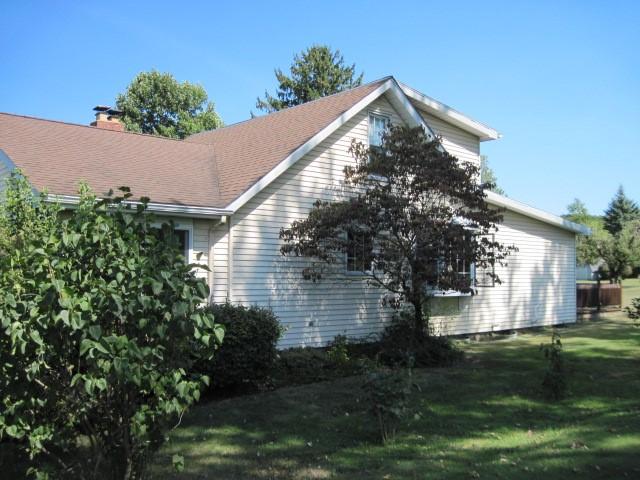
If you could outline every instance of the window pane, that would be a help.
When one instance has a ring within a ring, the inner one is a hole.
[[[364,235],[362,235],[357,237],[356,241],[352,242],[350,241],[347,253],[347,271],[356,272],[364,272],[371,271],[372,267],[372,243],[371,239]],[[351,240],[353,236],[349,235],[349,240]]]
[[[376,115],[370,115],[369,120],[369,146],[381,146],[382,142],[382,136],[386,129],[388,120],[384,117]]]

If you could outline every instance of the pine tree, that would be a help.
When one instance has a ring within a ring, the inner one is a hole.
[[[355,75],[355,64],[348,66],[344,64],[344,59],[339,50],[333,51],[327,46],[321,45],[315,45],[300,53],[295,55],[290,70],[291,76],[288,76],[279,69],[274,70],[279,85],[275,97],[266,92],[264,99],[257,98],[256,108],[269,113],[305,103],[312,100],[356,87],[362,84],[363,74]]]
[[[621,185],[616,194],[610,203],[609,206],[605,212],[604,219],[605,229],[613,235],[615,235],[621,232],[627,222],[634,220],[640,219],[640,209],[636,203],[625,195],[623,187]]]

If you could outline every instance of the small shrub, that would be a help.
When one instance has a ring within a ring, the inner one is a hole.
[[[200,368],[205,373],[210,374],[213,388],[233,390],[248,390],[265,387],[274,371],[278,353],[276,347],[283,330],[277,318],[271,310],[254,306],[249,307],[227,303],[220,305],[214,304],[209,306],[209,311],[214,315],[217,323],[224,325],[225,329],[225,341],[216,353],[213,363],[201,364]]]
[[[634,320],[640,320],[640,297],[639,297],[632,300],[632,304],[629,306],[625,308],[625,310],[630,318]]]
[[[545,395],[551,400],[559,400],[565,395],[567,387],[566,371],[562,354],[562,345],[560,336],[554,329],[550,344],[542,344],[540,347],[547,361],[547,367],[542,384]]]
[[[380,361],[384,364],[390,366],[398,365],[409,367],[429,367],[450,365],[461,359],[463,353],[447,337],[427,335],[421,337],[415,334],[412,318],[404,313],[397,314],[390,324],[385,328],[380,337]]]
[[[376,420],[381,440],[383,444],[394,440],[398,427],[409,413],[408,405],[413,387],[411,369],[386,369],[376,370],[368,374],[362,386],[365,394],[365,401],[370,407],[370,411]]]
[[[296,347],[286,350],[280,352],[275,377],[277,386],[295,385],[327,380],[336,377],[338,372],[336,365],[330,357],[326,350],[317,348]]]
[[[329,345],[327,352],[329,359],[333,362],[338,365],[345,365],[349,363],[350,359],[348,347],[349,343],[348,338],[344,335],[337,335],[334,339]]]

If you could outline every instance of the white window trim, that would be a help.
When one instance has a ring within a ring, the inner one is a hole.
[[[382,119],[385,121],[387,128],[391,125],[391,120],[389,116],[375,111],[370,110],[368,111],[367,138],[367,142],[369,147],[374,146],[380,146],[378,145],[372,145],[370,142],[372,130],[372,118],[377,118]]]

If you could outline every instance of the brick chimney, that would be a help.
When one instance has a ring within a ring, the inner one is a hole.
[[[109,106],[98,105],[93,109],[95,112],[95,121],[90,124],[92,126],[103,129],[117,131],[124,131],[124,124],[120,121],[121,111],[113,109]]]

